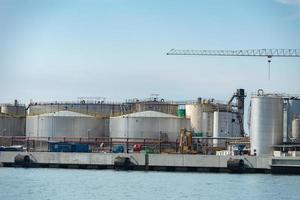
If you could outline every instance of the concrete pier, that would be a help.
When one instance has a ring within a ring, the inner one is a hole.
[[[48,167],[81,168],[112,169],[115,167],[114,162],[117,157],[129,157],[132,164],[130,169],[137,170],[147,170],[170,171],[176,171],[221,172],[228,172],[227,163],[228,159],[242,159],[245,164],[245,172],[267,173],[270,171],[272,163],[272,156],[233,156],[200,155],[182,154],[152,154],[132,153],[128,154],[124,153],[119,154],[111,153],[67,153],[45,152],[0,152],[0,162],[4,166],[14,166],[15,158],[18,155],[29,155],[31,159],[37,167]]]
[[[257,173],[296,174],[300,174],[300,157],[283,157],[261,156],[227,156],[205,155],[177,154],[164,154],[122,153],[67,153],[45,152],[12,152],[4,151],[0,153],[0,166],[9,167],[15,167],[15,157],[18,155],[28,155],[32,161],[33,165],[31,167],[67,168],[98,169],[115,169],[116,167],[115,162],[116,158],[129,158],[131,164],[128,169],[135,170],[171,171],[214,172],[232,172],[228,167],[228,160],[233,159],[243,160],[245,166],[242,172],[247,173]]]

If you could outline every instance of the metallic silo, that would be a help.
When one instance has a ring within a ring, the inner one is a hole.
[[[57,112],[49,113],[33,116],[28,116],[26,119],[26,137],[68,137],[77,138],[84,137],[91,138],[100,137],[104,137],[108,136],[108,129],[109,127],[107,119],[100,118],[96,118],[96,117],[69,111],[59,111]]]
[[[213,123],[214,117],[213,112],[203,112],[202,115],[202,127],[203,133],[207,136],[212,136],[213,130]]]
[[[13,116],[23,116],[24,118],[25,114],[25,106],[21,105],[13,105],[5,104],[7,105],[2,105],[0,106],[1,108],[1,113]]]
[[[14,104],[1,104],[0,107],[0,136],[25,136],[25,105],[20,105],[17,101],[16,99]]]
[[[221,138],[228,137],[241,137],[240,125],[236,113],[228,112],[223,112],[215,111],[214,114],[214,120],[213,133],[213,137],[223,137]],[[226,147],[226,140],[217,139],[213,139],[213,146],[216,147]]]
[[[251,154],[261,155],[265,154],[272,155],[272,146],[280,144],[283,142],[283,99],[280,95],[272,94],[266,95],[262,93],[252,96],[251,101],[251,107],[250,130]]]
[[[193,132],[197,135],[206,137],[208,136],[212,136],[213,132],[213,107],[211,104],[207,103],[203,103],[199,102],[199,103],[186,104],[186,118],[190,119],[191,123],[191,128]]]
[[[297,139],[295,140],[299,140],[300,138],[300,119],[294,119],[292,122],[292,138]]]
[[[25,136],[25,117],[17,117],[4,114],[0,114],[0,136]]]
[[[115,138],[117,137],[122,138],[137,138],[160,139],[170,141],[176,141],[180,133],[180,128],[185,128],[190,129],[189,120],[172,115],[154,111],[144,111],[116,117],[110,117],[110,137]]]
[[[300,117],[300,99],[295,98],[291,98],[287,100],[286,109],[284,120],[284,135],[287,139],[285,140],[288,141],[288,138],[292,137],[292,123],[293,119],[298,118]]]

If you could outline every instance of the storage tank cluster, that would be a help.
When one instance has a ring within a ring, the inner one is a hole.
[[[203,137],[223,138],[224,137],[241,137],[240,120],[235,110],[232,109],[229,104],[223,103],[218,103],[212,99],[206,100],[201,98],[196,102],[186,104],[184,109],[179,109],[179,104],[164,101],[164,100],[153,99],[146,101],[140,101],[136,100],[118,104],[113,104],[102,102],[91,103],[87,102],[81,102],[77,104],[70,103],[44,104],[34,104],[29,105],[28,114],[26,122],[26,136],[35,137],[88,137],[92,138],[99,137],[144,138],[161,139],[170,141],[174,141],[178,138],[181,128],[185,128],[194,132],[196,136]],[[300,99],[273,94],[264,94],[261,90],[251,97],[250,137],[251,143],[251,153],[257,155],[272,154],[272,146],[282,144],[284,132],[287,138],[291,138],[300,139]],[[21,106],[16,103],[13,105],[2,105],[0,116],[0,135],[25,135],[25,106]],[[218,147],[225,147],[224,140],[220,140],[212,139],[208,145]],[[178,116],[174,115],[178,112]]]
[[[190,129],[190,124],[189,120],[172,115],[154,111],[148,111],[140,112],[109,118],[98,118],[93,116],[77,113],[70,111],[60,111],[56,112],[32,116],[27,116],[26,129],[26,133],[28,137],[43,137],[46,139],[49,137],[55,137],[78,138],[82,137],[87,138],[105,137],[122,138],[134,138],[157,139],[161,139],[165,141],[171,141],[175,142],[178,139],[181,127],[182,128]]]
[[[191,122],[191,130],[194,132],[195,136],[202,137],[212,137],[216,138],[233,137],[241,137],[240,124],[237,118],[237,113],[233,111],[230,105],[222,103],[217,103],[212,99],[207,100],[203,99],[199,99],[197,102],[191,103],[186,105],[186,116]],[[208,140],[207,143],[209,146],[220,147],[225,148],[225,140],[221,139],[214,139],[212,140]]]
[[[171,120],[183,121],[175,116],[178,109],[178,104],[160,99],[156,97],[144,100],[133,99],[120,103],[112,103],[97,99],[85,99],[81,98],[79,102],[65,102],[35,103],[31,102],[28,107],[26,125],[26,135],[32,137],[88,137],[92,138],[99,137],[107,137],[110,135],[110,121],[117,126],[111,129],[114,130],[121,128],[119,131],[127,132],[132,131],[127,137],[145,137],[158,139],[156,133],[160,132],[163,134],[167,134],[170,138],[174,138],[172,134],[178,134],[174,131],[177,127],[179,132],[181,128],[189,127],[184,124],[176,124],[178,123],[169,124]],[[143,124],[139,123],[135,126],[121,127],[116,121],[121,121],[125,115],[129,119],[133,118],[144,123]],[[153,111],[152,113],[156,117],[142,116],[144,114],[148,115],[149,112],[144,113],[144,111]],[[124,137],[125,135],[118,134],[116,135]],[[125,129],[130,127],[130,130]],[[142,130],[144,127],[146,131]],[[160,123],[157,122],[161,119]],[[117,133],[113,132],[112,135]]]
[[[74,137],[72,138],[88,137],[92,138],[99,137],[103,137],[132,138],[159,139],[170,141],[176,141],[179,135],[181,128],[185,128],[190,129],[189,121],[185,119],[177,117],[176,116],[154,111],[149,111],[139,112],[131,114],[108,118],[98,118],[93,116],[67,111],[59,111],[56,112],[27,117],[26,130],[27,136],[32,137]]]
[[[292,97],[282,94],[264,94],[263,90],[258,90],[257,94],[252,96],[250,106],[251,106],[250,117],[250,132],[251,154],[254,155],[271,155],[273,150],[273,146],[283,144],[284,141],[289,143],[294,139],[299,140],[300,133],[299,129],[300,123],[299,116],[300,118],[300,99],[296,97]]]

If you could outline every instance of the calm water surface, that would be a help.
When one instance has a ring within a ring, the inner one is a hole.
[[[140,172],[133,171],[127,172],[107,170],[84,170],[62,169],[34,169],[12,168],[0,168],[0,200],[32,200],[51,199],[55,200],[66,199],[79,200],[92,199],[110,199],[121,200],[128,199],[132,200],[137,199],[151,199],[155,200],[160,199],[188,199],[192,200],[205,199],[223,199],[252,200],[268,199],[279,200],[285,199],[296,200],[300,200],[300,176],[286,176],[258,174],[242,174],[244,175],[232,174],[198,173]]]

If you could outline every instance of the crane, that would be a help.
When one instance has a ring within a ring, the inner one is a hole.
[[[188,55],[209,56],[246,56],[267,57],[268,59],[268,80],[270,80],[270,70],[271,58],[274,57],[300,57],[300,49],[258,49],[238,50],[186,50],[172,49],[166,54],[169,55]]]

